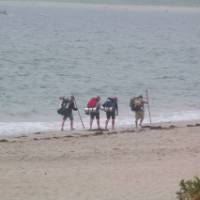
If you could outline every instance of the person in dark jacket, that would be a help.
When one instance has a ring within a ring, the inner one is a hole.
[[[62,100],[61,107],[62,111],[63,119],[61,127],[61,131],[65,130],[64,129],[64,125],[67,118],[69,118],[70,122],[70,129],[73,130],[74,130],[73,125],[73,115],[72,111],[74,110],[77,111],[77,108],[76,108],[74,100],[75,100],[74,96],[72,96],[68,99],[67,99],[63,97],[59,98]]]
[[[117,97],[109,97],[103,105],[103,107],[106,113],[106,119],[107,117],[105,124],[105,128],[107,131],[107,128],[110,118],[112,118],[112,129],[115,129],[115,119],[117,114],[118,116],[118,101]]]

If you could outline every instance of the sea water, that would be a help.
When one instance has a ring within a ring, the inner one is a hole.
[[[117,120],[117,127],[133,126],[134,117],[129,107],[130,98],[142,94],[146,99],[146,90],[148,90],[151,115],[153,122],[173,121],[200,119],[200,78],[200,9],[191,7],[186,4],[184,8],[178,7],[150,7],[145,4],[138,8],[130,1],[112,2],[108,5],[97,4],[93,5],[86,1],[77,4],[65,2],[8,2],[0,1],[0,10],[6,10],[8,15],[0,14],[0,134],[24,134],[39,131],[59,130],[61,118],[56,112],[60,105],[59,97],[74,94],[86,127],[88,127],[88,116],[84,114],[84,108],[91,97],[100,95],[102,103],[109,96],[117,96],[119,103],[119,116]],[[82,129],[78,114],[74,113],[75,129]],[[177,4],[171,4],[169,0],[166,5],[181,5],[185,2],[176,0]],[[191,6],[200,6],[199,1],[191,1]],[[149,122],[147,106],[145,123]],[[105,114],[102,110],[102,126],[105,120]],[[152,0],[152,5],[161,3]],[[69,128],[68,121],[65,129]]]

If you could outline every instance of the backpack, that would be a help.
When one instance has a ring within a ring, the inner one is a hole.
[[[135,97],[131,99],[130,102],[130,106],[132,111],[139,111],[141,107],[141,101],[136,97]]]
[[[57,112],[58,114],[63,115],[63,116],[68,114],[68,109],[64,108],[66,107],[62,107],[58,109]]]
[[[112,108],[112,109],[116,108],[116,102],[117,104],[116,99],[112,98],[108,97],[110,98],[107,98],[107,99],[103,104],[102,106],[105,108]]]
[[[68,114],[69,112],[69,106],[70,102],[69,99],[65,99],[63,98],[61,106],[62,107],[58,109],[57,112],[58,114],[63,115],[63,116]]]
[[[92,98],[88,101],[87,106],[89,108],[95,108],[97,103],[97,99],[98,98],[94,97]]]
[[[88,108],[88,107],[84,109],[85,114],[88,115],[91,113],[95,113],[97,109],[95,108]]]

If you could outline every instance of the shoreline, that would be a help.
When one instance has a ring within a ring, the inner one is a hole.
[[[145,131],[158,130],[158,131],[175,129],[193,127],[200,127],[200,120],[190,120],[186,121],[168,122],[158,122],[150,124],[149,123],[145,123],[144,122],[143,127],[139,127],[137,128],[132,126],[124,127],[119,127],[113,130],[111,129],[107,130],[103,129],[91,129],[93,130],[85,129],[76,129],[72,131],[70,130],[59,131],[61,130],[55,131],[38,131],[27,133],[29,134],[23,133],[15,135],[0,135],[0,142],[6,142],[12,141],[16,139],[24,139],[28,140],[30,139],[37,140],[44,139],[44,141],[46,136],[48,140],[49,139],[61,139],[66,137],[67,138],[73,138],[73,137],[77,138],[94,136],[103,135],[119,134],[129,132],[135,133],[136,132],[141,132]]]
[[[58,121],[40,121],[42,122],[36,121],[22,121],[10,122],[6,121],[4,122],[0,122],[1,129],[0,130],[0,138],[7,137],[12,137],[27,136],[31,135],[36,132],[45,133],[51,132],[58,133],[60,132],[61,119]],[[182,116],[183,119],[174,119],[170,119],[168,116],[164,121],[164,118],[155,118],[157,117],[152,118],[153,122],[152,121],[152,126],[170,124],[177,126],[182,125],[180,124],[186,125],[190,123],[199,123],[200,121],[197,117],[192,116],[188,115],[189,120]],[[134,118],[134,114],[130,113],[127,117],[123,118],[123,115],[121,119],[121,116],[116,118],[116,127],[115,131],[122,130],[131,129],[135,128]],[[80,120],[77,115],[75,115],[74,126],[75,130],[70,133],[84,132],[84,130],[80,121]],[[89,120],[88,116],[82,118],[86,127],[85,131],[89,129]],[[106,118],[103,113],[101,117],[101,125],[102,129],[104,127]],[[149,120],[147,115],[142,125],[146,126],[150,125]],[[65,132],[70,132],[69,127],[69,121],[67,120],[65,124]],[[111,127],[111,121],[108,126],[109,130]],[[94,121],[94,128],[96,127],[96,123]]]

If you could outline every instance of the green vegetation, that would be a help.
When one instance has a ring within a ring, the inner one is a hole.
[[[194,179],[186,181],[185,180],[181,180],[180,185],[180,191],[177,192],[177,198],[180,200],[200,200],[200,178],[196,177],[194,177]]]

